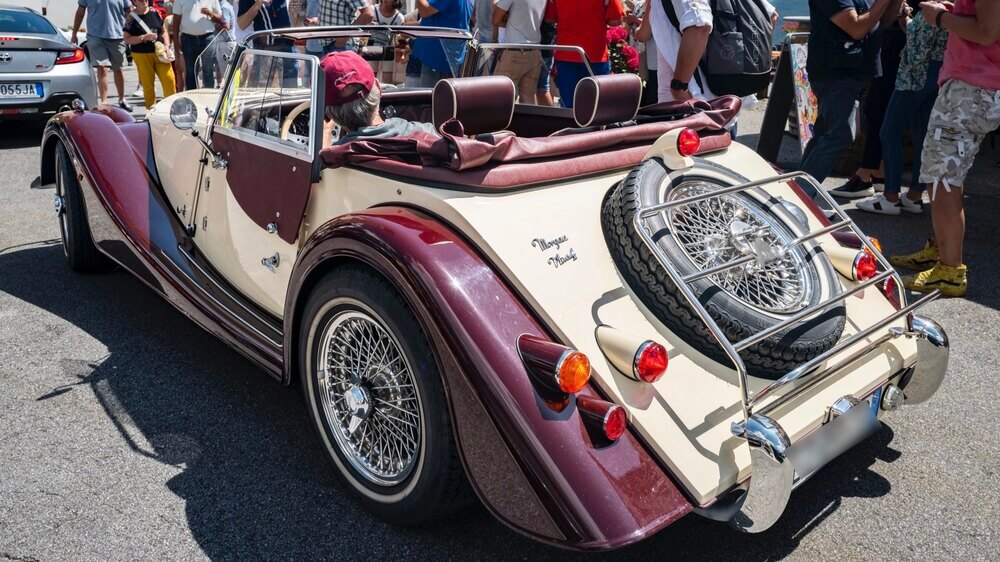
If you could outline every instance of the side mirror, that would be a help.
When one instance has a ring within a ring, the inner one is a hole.
[[[181,130],[189,130],[193,128],[198,118],[198,111],[194,102],[188,98],[184,97],[179,97],[174,100],[170,107],[170,120],[175,127]]]

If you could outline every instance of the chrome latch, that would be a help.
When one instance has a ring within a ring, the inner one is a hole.
[[[273,273],[275,272],[280,263],[280,257],[278,253],[276,253],[272,256],[263,258],[261,261],[261,265],[265,267]]]

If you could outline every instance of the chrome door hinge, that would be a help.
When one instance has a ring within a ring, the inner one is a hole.
[[[202,228],[203,230],[207,230],[207,215],[203,217],[202,224]]]
[[[280,263],[280,257],[278,253],[276,253],[272,256],[263,258],[261,261],[261,265],[265,267],[273,273],[275,272]]]
[[[204,189],[207,193],[210,189],[210,177],[205,176],[205,187]]]

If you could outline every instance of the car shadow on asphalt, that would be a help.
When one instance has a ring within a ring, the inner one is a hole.
[[[40,144],[46,121],[42,120],[36,121],[0,121],[0,150],[9,149],[18,149],[32,147],[38,147]]]
[[[75,326],[108,348],[104,357],[59,357],[65,382],[36,398],[47,405],[69,392],[92,391],[128,449],[135,453],[181,470],[164,484],[185,503],[186,526],[206,556],[213,559],[256,558],[320,559],[383,556],[470,558],[579,558],[577,554],[542,546],[507,529],[478,504],[433,525],[409,530],[384,524],[359,507],[338,483],[313,434],[297,388],[283,388],[235,352],[191,322],[131,276],[123,272],[80,276],[67,269],[58,243],[0,251],[0,290],[46,311]],[[891,483],[870,469],[877,461],[891,462],[900,455],[891,448],[892,430],[885,428],[838,459],[794,493],[787,512],[768,533],[750,536],[692,514],[638,545],[604,555],[612,560],[652,554],[691,558],[775,559],[789,555],[808,532],[839,508],[844,498],[881,496],[890,492]]]

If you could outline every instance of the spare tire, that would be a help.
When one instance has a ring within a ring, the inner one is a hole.
[[[806,307],[830,298],[840,286],[838,274],[817,244],[798,245],[785,254],[767,252],[808,232],[799,208],[756,188],[675,207],[646,219],[654,241],[680,273],[684,276],[749,255],[764,256],[756,261],[691,283],[691,289],[730,342],[737,342],[774,325]],[[638,209],[745,182],[743,178],[703,162],[672,178],[662,162],[653,158],[634,168],[624,180],[609,192],[602,209],[602,225],[611,255],[626,283],[655,317],[692,347],[728,367],[731,360],[636,231],[633,220]],[[841,336],[846,321],[845,304],[837,303],[817,316],[795,324],[749,347],[740,353],[750,375],[770,379],[780,378],[796,367],[833,347]]]

